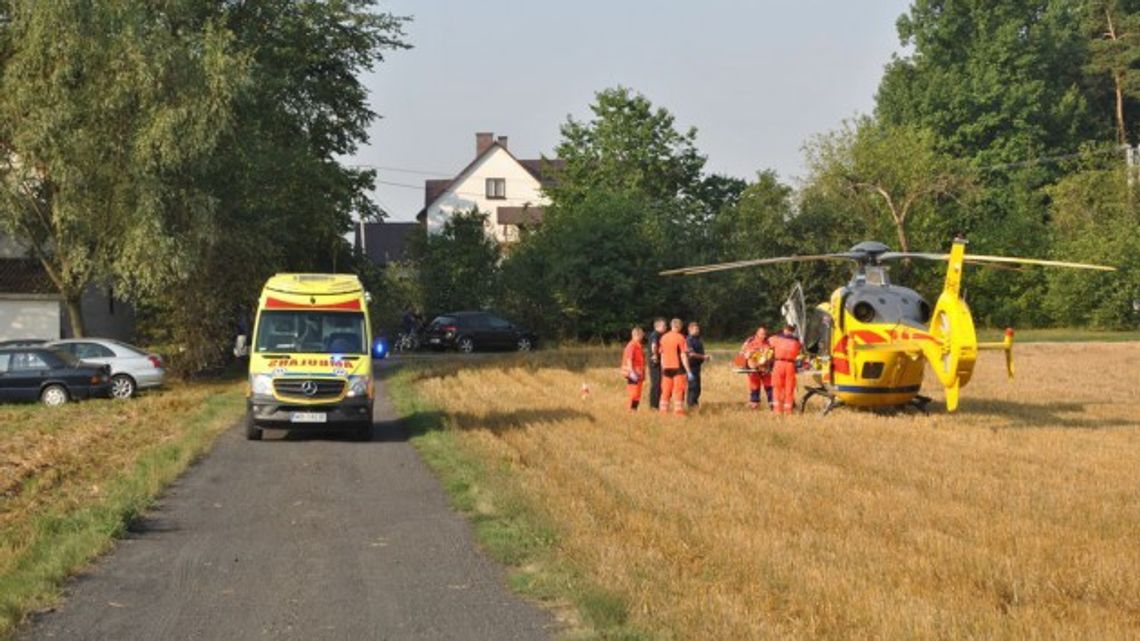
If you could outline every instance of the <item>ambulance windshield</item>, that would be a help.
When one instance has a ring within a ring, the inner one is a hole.
[[[356,312],[281,311],[261,311],[254,350],[259,353],[284,351],[306,353],[347,354],[363,354],[368,352],[365,339],[364,314]]]

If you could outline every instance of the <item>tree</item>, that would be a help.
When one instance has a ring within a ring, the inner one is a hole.
[[[894,59],[886,68],[876,99],[876,117],[886,125],[908,125],[929,128],[936,134],[940,149],[952,155],[975,160],[980,165],[1015,162],[1058,153],[1072,153],[1085,141],[1101,138],[1107,131],[1088,104],[1081,61],[1087,60],[1088,41],[1082,30],[1083,6],[1070,0],[999,0],[992,2],[954,2],[947,0],[917,0],[897,22],[900,42],[914,51],[908,56]]]
[[[223,133],[210,163],[193,177],[208,187],[217,203],[207,237],[193,246],[194,264],[183,282],[149,305],[150,326],[171,332],[159,338],[174,344],[191,371],[219,361],[225,355],[235,320],[247,315],[266,277],[280,271],[344,271],[355,268],[344,234],[351,229],[353,218],[375,219],[382,215],[370,198],[375,173],[345,166],[339,161],[367,139],[368,126],[378,117],[369,107],[367,91],[359,76],[384,60],[385,53],[409,47],[403,40],[404,18],[377,11],[369,0],[271,0],[267,1],[197,5],[232,33],[233,46],[249,59],[249,82],[233,101],[233,125]],[[370,279],[369,285],[392,285],[383,279]]]
[[[499,245],[486,231],[488,215],[475,210],[453,214],[438,234],[424,234],[413,247],[413,254],[424,298],[422,302],[424,309],[434,314],[487,307],[498,293],[498,277],[501,254]]]
[[[1115,125],[1118,145],[1131,145],[1126,110],[1129,103],[1134,103],[1140,95],[1140,11],[1135,2],[1124,0],[1092,0],[1088,5],[1086,28],[1091,38],[1089,58],[1085,66],[1086,72],[1091,75],[1095,86],[1097,78],[1106,78],[1110,80]]]
[[[1048,190],[1051,197],[1053,254],[1057,259],[1106,264],[1118,267],[1119,271],[1110,273],[1069,270],[1049,270],[1046,275],[1048,292],[1043,299],[1045,309],[1054,323],[1066,326],[1089,324],[1111,330],[1140,327],[1140,316],[1132,306],[1140,299],[1140,234],[1135,232],[1140,226],[1140,208],[1129,184],[1125,169],[1118,164],[1108,167],[1091,163],[1086,159],[1084,167],[1061,180]]]
[[[652,251],[654,204],[629,193],[597,190],[578,200],[548,208],[542,227],[509,255],[504,266],[508,291],[539,292],[527,317],[539,312],[545,315],[541,327],[549,333],[577,339],[596,337],[617,337],[635,323],[648,321],[652,316],[664,313],[682,314],[684,309],[679,280],[659,277],[658,272],[668,266],[666,260],[678,261],[678,256],[664,256]],[[515,296],[512,310],[522,307]]]
[[[553,202],[567,204],[585,199],[593,190],[636,194],[654,201],[665,202],[696,193],[706,159],[695,148],[696,129],[691,128],[681,133],[675,127],[675,117],[663,108],[655,108],[646,97],[623,86],[597,92],[595,103],[589,106],[595,118],[585,123],[570,117],[561,129],[562,139],[556,149],[557,157],[566,163],[556,184],[547,190]]]
[[[86,287],[96,280],[113,280],[121,293],[154,292],[186,273],[194,248],[208,231],[216,203],[209,189],[191,178],[205,165],[232,120],[231,105],[248,78],[249,58],[236,50],[231,36],[216,18],[198,15],[189,0],[160,3],[13,0],[0,7],[0,167],[4,202],[0,225],[39,260],[66,303],[74,335],[85,334],[79,300]]]
[[[913,235],[918,231],[922,241],[937,243],[954,223],[938,205],[967,197],[975,187],[964,164],[938,151],[936,137],[932,131],[907,125],[885,126],[865,117],[836,132],[818,137],[806,147],[810,174],[809,182],[833,197],[835,203],[866,221],[867,229],[874,234],[888,227],[897,240],[899,251],[912,252]]]

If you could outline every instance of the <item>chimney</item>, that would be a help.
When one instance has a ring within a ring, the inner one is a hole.
[[[508,136],[497,136],[497,143],[506,150],[508,147]]]
[[[491,147],[494,141],[494,136],[493,132],[476,132],[476,156],[483,154],[487,149]]]

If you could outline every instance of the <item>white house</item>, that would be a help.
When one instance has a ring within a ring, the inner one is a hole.
[[[495,137],[493,133],[479,132],[476,136],[476,152],[474,160],[453,179],[425,180],[425,205],[416,218],[426,226],[428,233],[438,233],[450,217],[459,212],[467,212],[473,209],[488,214],[487,233],[502,243],[509,243],[518,240],[520,229],[538,224],[541,220],[548,200],[542,193],[542,187],[551,181],[551,173],[564,166],[558,159],[518,159],[509,151],[507,136]]]

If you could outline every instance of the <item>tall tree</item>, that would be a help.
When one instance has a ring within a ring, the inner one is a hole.
[[[590,107],[594,117],[585,123],[570,117],[561,129],[562,139],[556,149],[557,157],[566,162],[558,182],[549,191],[554,201],[563,203],[583,199],[593,190],[638,194],[652,200],[667,201],[695,193],[701,182],[705,158],[695,148],[696,129],[677,130],[674,116],[664,108],[654,107],[648,98],[625,87],[616,87],[597,92],[595,101]]]
[[[192,371],[223,358],[235,319],[246,313],[266,277],[278,271],[344,271],[352,268],[350,251],[343,237],[351,228],[353,217],[374,218],[381,214],[369,196],[375,173],[346,166],[339,161],[367,140],[368,127],[378,116],[371,108],[361,75],[383,61],[388,52],[408,47],[402,32],[407,19],[377,10],[372,0],[268,0],[257,2],[199,4],[200,8],[222,22],[232,35],[234,47],[248,57],[250,81],[233,101],[234,123],[223,135],[210,164],[195,179],[209,186],[218,203],[210,237],[194,246],[196,262],[175,295],[158,300],[153,328],[173,328],[173,335],[160,337],[177,345]]]
[[[1114,117],[1118,145],[1132,145],[1126,110],[1130,103],[1135,103],[1140,94],[1140,4],[1127,0],[1090,0],[1085,24],[1092,40],[1086,70],[1092,77],[1095,85],[1097,79],[1104,78],[1110,81]]]
[[[913,235],[917,229],[923,241],[934,242],[952,225],[945,209],[939,210],[936,205],[965,197],[975,188],[964,163],[937,151],[935,136],[932,131],[907,125],[885,126],[864,117],[836,131],[818,137],[806,147],[811,183],[824,192],[833,195],[836,205],[866,220],[868,232],[888,229],[897,240],[899,250],[905,252],[913,250]]]
[[[959,2],[951,0],[916,0],[897,23],[900,41],[913,52],[889,63],[878,90],[876,114],[887,125],[908,124],[932,129],[942,150],[984,165],[1023,161],[1060,152],[1074,152],[1083,141],[1099,138],[1106,130],[1090,108],[1083,88],[1084,75],[1079,62],[1086,59],[1088,43],[1082,27],[1084,6],[1071,0],[995,0],[991,2]]]
[[[39,260],[66,303],[74,334],[85,334],[79,298],[94,280],[111,279],[128,291],[154,291],[185,273],[201,230],[208,227],[216,203],[209,190],[192,179],[215,150],[219,137],[231,123],[233,98],[248,78],[249,58],[235,50],[231,36],[218,20],[196,14],[197,2],[172,0],[163,3],[11,0],[0,6],[0,166],[4,201],[0,224]]]

